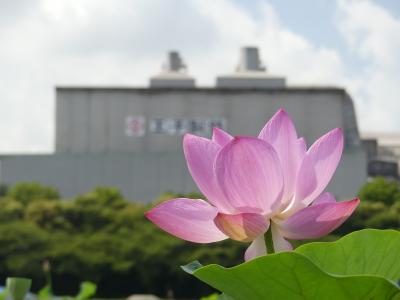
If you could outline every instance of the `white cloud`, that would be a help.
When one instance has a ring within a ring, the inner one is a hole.
[[[209,59],[210,64],[215,67],[208,72],[203,66],[203,71],[207,71],[209,77],[222,72],[230,72],[237,61],[239,47],[245,45],[258,45],[261,49],[261,53],[271,73],[279,73],[288,77],[289,83],[298,84],[340,84],[337,78],[342,78],[343,66],[339,56],[334,50],[317,46],[300,35],[288,29],[282,24],[276,11],[265,2],[256,2],[260,18],[252,19],[249,14],[227,1],[215,1],[214,5],[210,5],[204,1],[197,1],[196,3],[199,11],[204,13],[203,17],[214,25],[214,29],[218,32],[219,41],[216,47],[212,48],[202,55],[205,59]]]
[[[276,10],[264,1],[254,2],[258,7],[259,17],[255,18],[229,0],[212,1],[148,0],[83,0],[79,1],[59,0],[43,0],[39,1],[15,0],[13,5],[5,8],[0,14],[7,14],[14,17],[0,18],[0,37],[0,102],[2,114],[0,120],[1,152],[17,151],[21,152],[51,150],[53,146],[54,116],[54,86],[58,84],[129,85],[147,85],[148,78],[159,70],[165,51],[172,49],[180,50],[189,67],[190,73],[196,77],[200,85],[212,85],[216,75],[232,71],[237,63],[239,46],[254,45],[261,47],[261,53],[271,73],[287,75],[291,84],[319,84],[342,85],[351,83],[356,95],[361,95],[366,102],[380,95],[379,85],[384,83],[394,94],[398,90],[387,80],[385,71],[393,65],[391,61],[385,62],[384,52],[392,56],[390,40],[382,51],[379,29],[369,28],[360,30],[370,38],[359,54],[371,61],[361,79],[353,80],[345,75],[349,73],[336,50],[320,47],[283,25]],[[361,14],[354,18],[346,3],[340,3],[341,16],[338,23],[351,28],[345,37],[351,45],[359,45],[359,29],[365,21]],[[393,20],[386,26],[392,30],[397,21],[383,11],[382,18]],[[371,87],[364,91],[364,80],[368,80]],[[392,40],[396,39],[392,32],[384,29]],[[374,82],[368,74],[375,75]],[[390,72],[397,73],[394,67]]]
[[[354,54],[362,59],[364,66],[349,84],[350,89],[357,100],[362,129],[369,131],[395,131],[400,129],[400,87],[400,20],[396,19],[390,12],[370,1],[360,0],[356,1],[338,1],[339,12],[337,22],[340,30]]]

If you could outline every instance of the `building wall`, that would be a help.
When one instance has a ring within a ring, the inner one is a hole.
[[[292,88],[259,90],[243,89],[239,90],[213,89],[150,89],[106,88],[57,88],[56,153],[52,155],[21,155],[0,157],[1,165],[1,182],[12,184],[23,181],[35,181],[57,187],[64,197],[71,197],[86,192],[99,185],[117,186],[127,198],[146,202],[153,200],[161,193],[166,191],[185,192],[195,191],[196,187],[188,173],[182,150],[182,132],[152,133],[150,123],[157,118],[180,120],[224,120],[224,128],[234,135],[256,135],[266,122],[279,108],[283,107],[292,115],[300,136],[305,136],[309,146],[321,135],[336,127],[344,127],[346,146],[342,161],[329,190],[341,199],[353,197],[366,179],[367,159],[365,150],[360,144],[352,100],[342,89]],[[126,135],[126,121],[128,117],[139,117],[139,120],[146,120],[144,131],[132,136]],[[206,131],[201,133],[209,137],[211,133]]]
[[[87,192],[97,186],[117,186],[127,198],[133,200],[147,202],[154,200],[162,193],[167,191],[182,192],[186,193],[198,190],[187,170],[186,164],[181,153],[162,153],[155,155],[151,153],[144,153],[130,154],[126,153],[70,154],[66,153],[51,155],[29,155],[0,157],[1,162],[2,182],[11,185],[20,182],[33,181],[56,187],[63,197],[73,197],[79,194]],[[354,147],[351,151],[346,149],[339,167],[328,189],[340,199],[349,199],[356,195],[360,185],[365,182],[367,162],[364,149]]]
[[[249,90],[193,89],[89,89],[68,89],[58,88],[57,94],[56,151],[64,153],[107,152],[175,152],[180,150],[181,134],[158,134],[149,132],[150,121],[159,118],[185,118],[193,120],[198,119],[217,119],[226,120],[226,129],[235,135],[256,135],[270,117],[281,107],[285,108],[293,117],[299,132],[310,143],[331,129],[337,127],[344,127],[348,144],[359,144],[358,134],[352,102],[343,89],[301,89]],[[126,120],[129,116],[143,117],[146,121],[146,133],[142,136],[129,136],[125,134]]]

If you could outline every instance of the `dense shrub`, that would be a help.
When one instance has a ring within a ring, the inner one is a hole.
[[[7,276],[28,277],[33,279],[35,289],[39,288],[44,282],[44,277],[41,271],[41,265],[49,248],[50,244],[49,236],[46,232],[35,225],[19,221],[9,223],[1,224],[0,229],[0,276],[3,281]]]
[[[209,245],[199,245],[186,242],[164,233],[145,218],[144,213],[150,206],[129,202],[114,188],[97,188],[90,192],[69,200],[61,200],[57,198],[57,193],[54,189],[30,183],[13,186],[4,198],[0,198],[0,280],[10,275],[27,276],[34,280],[33,290],[38,290],[44,283],[44,276],[41,263],[46,260],[51,261],[54,292],[58,294],[76,294],[80,281],[89,280],[98,284],[97,297],[124,297],[133,293],[154,293],[164,297],[171,290],[179,297],[191,297],[212,292],[208,287],[181,271],[179,266],[199,258],[204,263],[217,262],[226,265],[235,265],[243,260],[242,256],[245,245],[231,241]],[[165,199],[178,196],[170,193],[163,195]],[[198,199],[199,194],[189,195]]]
[[[21,220],[24,214],[24,208],[22,204],[18,201],[15,200],[11,198],[0,198],[0,224],[2,224],[18,220]]]
[[[384,214],[387,212],[388,208],[384,203],[380,202],[366,202],[362,200],[354,213],[350,218],[345,224],[345,226],[343,226],[339,229],[342,234],[344,234],[355,230],[359,230],[368,227],[367,222],[372,218],[377,215]]]
[[[359,196],[362,201],[375,202],[382,202],[387,205],[391,205],[396,202],[400,201],[400,187],[398,181],[388,180],[382,177],[375,177],[372,181],[367,183],[360,189]]]
[[[373,216],[365,222],[366,227],[370,228],[385,229],[389,228],[394,229],[400,229],[400,215],[393,210],[389,209]]]
[[[58,229],[67,231],[71,229],[71,225],[66,218],[65,210],[66,205],[60,201],[46,200],[41,200],[32,202],[26,207],[24,214],[24,219],[28,222],[32,223],[46,230],[54,230]]]
[[[28,205],[30,202],[38,200],[50,200],[59,199],[59,193],[54,188],[43,186],[38,183],[31,182],[33,183],[21,183],[17,184],[7,191],[7,196],[16,200],[20,202],[24,205]]]
[[[173,237],[160,230],[144,217],[144,212],[152,206],[127,201],[116,189],[103,187],[69,200],[60,200],[57,193],[54,189],[30,183],[17,185],[8,190],[7,195],[0,199],[0,280],[4,280],[6,276],[14,275],[31,277],[34,281],[33,291],[37,291],[45,282],[42,266],[42,261],[49,260],[51,264],[54,290],[56,294],[75,294],[78,290],[80,281],[88,280],[98,284],[97,297],[124,297],[133,293],[153,293],[164,297],[172,291],[176,297],[189,298],[210,294],[213,290],[182,271],[179,266],[195,260],[200,260],[203,264],[216,263],[226,266],[231,266],[242,262],[246,244],[230,240],[206,245],[193,244]],[[391,193],[398,193],[393,184],[378,180],[363,188],[360,193],[363,201],[352,217],[331,236],[324,237],[324,240],[333,240],[346,233],[367,227],[382,228],[399,228],[400,204],[397,197],[388,193],[380,186],[389,184]],[[202,198],[197,192],[187,195],[164,193],[156,202],[176,197]],[[298,245],[305,241],[296,241],[294,245]],[[378,187],[378,191],[371,187]]]

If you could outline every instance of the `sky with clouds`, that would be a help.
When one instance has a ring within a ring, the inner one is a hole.
[[[108,85],[143,86],[148,84],[148,78],[158,72],[166,51],[178,48],[189,67],[190,73],[196,77],[199,86],[213,86],[216,75],[232,71],[237,62],[239,46],[254,45],[260,47],[263,61],[271,73],[286,76],[290,85],[331,85],[345,87],[354,99],[361,131],[400,131],[400,0],[308,0],[300,1],[278,0],[217,0],[213,1],[195,0],[36,0],[0,0],[0,137],[0,153],[46,152],[53,150],[54,134],[54,86],[59,85]]]

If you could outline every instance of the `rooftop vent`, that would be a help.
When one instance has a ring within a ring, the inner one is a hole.
[[[187,68],[182,59],[177,51],[171,51],[167,53],[167,59],[162,66],[162,71],[157,75],[150,78],[150,88],[193,88],[195,85],[195,80],[187,74]]]
[[[240,49],[240,59],[237,69],[236,67],[236,72],[247,72],[251,71],[256,72],[265,72],[266,70],[265,66],[263,66],[259,57],[259,53],[258,48],[254,47],[244,47]]]
[[[286,82],[285,78],[273,76],[269,75],[260,60],[258,48],[254,47],[244,47],[240,49],[240,60],[235,72],[232,74],[218,76],[216,82],[217,88],[227,88],[231,89],[244,88],[264,89],[273,88],[283,88],[286,86]]]

